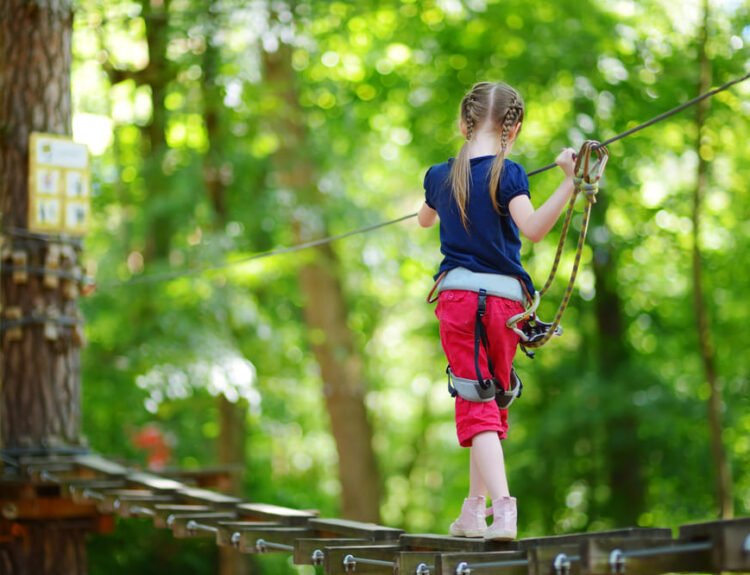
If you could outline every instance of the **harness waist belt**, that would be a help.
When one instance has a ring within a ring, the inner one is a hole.
[[[488,295],[499,297],[525,304],[526,298],[519,280],[514,277],[498,274],[473,272],[465,268],[459,267],[450,270],[440,281],[437,287],[438,293],[447,290],[463,290],[477,292],[481,289],[485,290]]]
[[[495,380],[486,380],[483,385],[477,380],[462,378],[455,376],[449,366],[446,371],[449,377],[448,385],[449,393],[454,397],[457,395],[468,401],[484,403],[484,402],[495,401],[501,409],[507,409],[513,402],[517,398],[521,396],[523,385],[515,370],[511,368],[510,381],[510,388],[507,392],[503,390],[499,383],[495,383]]]

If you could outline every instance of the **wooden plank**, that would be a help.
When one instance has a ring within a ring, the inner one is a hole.
[[[92,493],[101,494],[102,491],[107,490],[119,489],[125,486],[125,482],[121,480],[97,479],[81,479],[69,483],[66,489],[61,492],[61,495],[70,497],[76,504],[87,504],[93,501],[88,495]]]
[[[432,551],[413,552],[409,551],[401,551],[396,555],[395,560],[396,564],[394,568],[394,573],[405,575],[425,575],[434,573],[436,561],[436,553]]]
[[[545,546],[558,546],[572,543],[576,544],[591,538],[600,538],[615,537],[619,538],[660,539],[671,538],[672,534],[671,530],[666,528],[628,528],[622,529],[597,532],[578,533],[555,536],[523,539],[518,541],[520,550]]]
[[[296,539],[312,537],[315,533],[312,529],[304,527],[278,526],[274,527],[266,527],[244,528],[236,533],[240,534],[235,548],[242,553],[293,553]]]
[[[170,479],[166,478],[150,473],[137,471],[127,473],[126,478],[128,482],[138,485],[157,492],[173,492],[182,490],[187,488],[186,484]]]
[[[568,539],[566,543],[559,543],[555,545],[549,543],[541,546],[529,548],[526,551],[528,555],[528,567],[527,571],[528,575],[554,575],[560,573],[564,573],[568,575],[578,575],[581,573],[580,546],[581,538],[577,539]],[[558,560],[562,560],[560,566],[558,566]]]
[[[593,575],[608,575],[619,572],[635,575],[654,575],[667,572],[680,572],[713,571],[711,564],[710,549],[697,549],[687,547],[685,541],[650,539],[646,540],[632,539],[602,538],[604,539],[591,539],[581,544],[581,565],[584,572]],[[701,542],[705,546],[707,542]]]
[[[197,505],[175,504],[155,504],[153,507],[155,514],[153,519],[155,528],[171,529],[170,525],[168,525],[170,516],[177,514],[185,514],[211,512],[212,508],[209,506]]]
[[[356,538],[361,538],[376,542],[381,541],[396,541],[404,531],[400,529],[391,528],[369,523],[340,519],[327,519],[313,518],[308,521],[309,526],[319,532],[320,536],[342,536]]]
[[[217,545],[224,547],[231,547],[237,549],[239,548],[239,538],[243,529],[258,529],[279,527],[283,527],[282,523],[273,522],[245,521],[240,515],[237,520],[229,521],[220,521],[217,525],[218,529],[217,538]]]
[[[458,552],[462,551],[467,552],[494,551],[513,551],[519,549],[519,542],[515,541],[505,542],[486,540],[480,537],[476,538],[454,537],[444,535],[422,534],[402,534],[399,539],[400,543],[405,550],[416,551],[421,551],[430,550],[447,552],[452,551]]]
[[[73,457],[73,461],[80,467],[93,471],[105,476],[111,477],[123,477],[129,473],[128,469],[121,465],[94,454],[86,454]]]
[[[0,500],[1,519],[12,521],[21,520],[60,520],[78,518],[89,518],[98,516],[96,505],[90,501],[85,504],[78,504],[69,499],[53,497],[39,497],[32,499],[23,499],[17,500],[4,498]]]
[[[367,545],[370,541],[359,538],[327,538],[311,537],[309,538],[299,538],[295,540],[294,547],[293,562],[297,565],[323,565],[326,546],[356,546]]]
[[[152,518],[156,516],[155,505],[173,504],[174,500],[172,496],[166,493],[162,494],[157,493],[150,497],[124,497],[117,500],[115,508],[118,515],[124,518],[138,517],[142,517],[146,516]]]
[[[303,525],[307,524],[308,520],[318,517],[318,512],[301,511],[289,508],[266,504],[258,503],[242,503],[236,506],[240,517],[246,517],[259,520],[278,522],[287,525]]]
[[[184,488],[177,492],[180,497],[189,502],[194,502],[200,504],[206,504],[224,508],[234,508],[243,501],[242,499],[209,490],[197,488]]]
[[[218,523],[221,521],[227,521],[236,519],[236,513],[229,511],[220,512],[214,511],[206,512],[180,514],[172,514],[170,517],[171,527],[175,538],[182,539],[186,538],[207,537],[216,538],[218,530]],[[194,523],[203,526],[209,526],[216,529],[213,531],[205,530],[191,527]]]
[[[750,517],[685,525],[679,528],[679,537],[681,541],[691,542],[698,541],[711,541],[713,549],[711,556],[713,566],[715,571],[727,571],[750,572],[750,521]]]
[[[435,557],[435,569],[431,572],[435,575],[455,575],[460,564],[465,564],[472,574],[479,575],[497,573],[507,575],[526,575],[528,571],[528,560],[526,552],[518,551],[497,551],[493,552],[472,552],[450,553],[438,553]]]
[[[329,575],[344,575],[353,572],[359,575],[393,575],[396,556],[403,549],[398,545],[392,545],[383,544],[379,545],[360,546],[326,547],[324,563],[324,574]],[[355,563],[345,567],[344,561],[351,556]],[[379,564],[371,564],[366,561],[373,561]]]
[[[126,489],[122,490],[109,490],[101,492],[102,499],[97,501],[97,507],[101,513],[107,514],[116,513],[123,502],[158,503],[165,503],[173,501],[173,496],[166,494],[157,494],[148,490],[130,490]]]

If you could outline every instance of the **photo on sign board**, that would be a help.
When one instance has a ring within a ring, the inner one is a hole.
[[[73,229],[85,228],[87,225],[88,207],[86,203],[82,202],[68,202],[66,206],[66,228]]]
[[[39,225],[58,225],[60,221],[60,217],[59,200],[55,199],[39,199],[37,202],[36,218]]]
[[[36,171],[36,184],[37,192],[41,194],[54,195],[58,194],[58,183],[60,178],[60,174],[59,170],[41,168]]]
[[[78,171],[70,170],[66,176],[66,193],[68,198],[76,198],[85,197],[87,194],[87,183],[83,173]]]

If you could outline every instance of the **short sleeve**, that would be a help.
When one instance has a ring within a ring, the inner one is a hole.
[[[433,174],[432,174],[434,166],[428,169],[425,175],[424,180],[425,198],[425,202],[428,206],[434,210],[436,209],[435,196],[435,186],[433,180]]]
[[[524,168],[520,165],[514,162],[506,161],[504,168],[504,172],[502,176],[499,197],[499,201],[500,205],[507,208],[511,200],[516,196],[523,195],[530,197],[528,178]]]

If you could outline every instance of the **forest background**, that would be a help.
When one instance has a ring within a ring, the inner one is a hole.
[[[415,532],[446,532],[468,489],[468,452],[457,446],[434,310],[423,302],[440,260],[437,228],[421,230],[413,219],[310,250],[174,277],[162,275],[245,259],[259,252],[348,231],[415,212],[421,203],[424,171],[458,151],[457,108],[462,95],[477,80],[502,80],[516,87],[526,99],[526,120],[512,158],[531,170],[550,163],[562,146],[579,146],[585,138],[604,140],[699,94],[702,65],[714,86],[748,72],[750,29],[747,2],[713,0],[708,7],[693,1],[469,0],[354,2],[235,2],[220,0],[78,1],[75,12],[73,46],[74,137],[92,149],[94,227],[86,240],[86,264],[99,289],[82,302],[89,345],[82,353],[84,432],[95,451],[145,465],[191,468],[239,464],[234,490],[247,499],[373,521]],[[564,320],[565,332],[529,361],[520,353],[515,364],[526,384],[523,396],[512,408],[510,437],[505,443],[510,487],[520,502],[520,537],[633,526],[669,526],[750,511],[749,275],[745,264],[750,245],[750,87],[748,82],[716,96],[701,119],[694,108],[613,145],[574,295]],[[120,521],[114,534],[92,537],[89,548],[90,573],[209,573],[217,551],[210,543],[175,541],[137,520]],[[708,412],[714,397],[732,486],[719,499]],[[559,226],[544,242],[524,245],[523,257],[538,286],[551,268]],[[553,170],[531,178],[532,198],[537,206],[552,192],[561,176]],[[285,556],[253,559],[258,572],[296,572]],[[551,319],[565,287],[560,279],[542,305],[540,316]],[[699,307],[707,313],[709,345],[701,345],[695,317]],[[165,445],[158,454],[143,447],[150,431]],[[568,243],[562,272],[570,271],[574,243]]]

